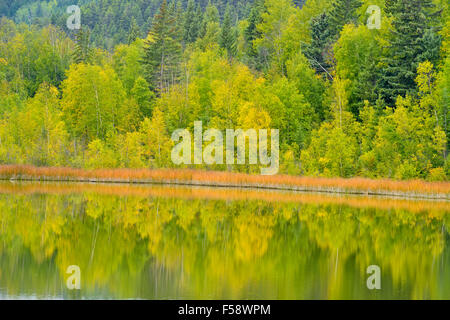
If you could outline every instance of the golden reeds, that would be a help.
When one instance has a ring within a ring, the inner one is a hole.
[[[282,175],[268,176],[252,175],[237,173],[196,170],[189,170],[159,169],[155,170],[145,169],[108,169],[88,170],[69,168],[51,168],[17,165],[5,165],[0,167],[0,178],[6,180],[68,181],[87,182],[130,183],[152,183],[196,185],[223,187],[255,188],[338,193],[351,193],[373,195],[385,195],[450,199],[450,182],[427,182],[422,180],[396,181],[384,179],[376,180],[364,178],[353,178],[349,179],[337,178],[318,178]]]

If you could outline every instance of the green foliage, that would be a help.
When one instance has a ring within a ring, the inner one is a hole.
[[[69,66],[71,62],[71,47],[74,45],[62,31],[52,26],[40,29],[34,26],[29,28],[24,25],[16,25],[11,21],[5,18],[0,18],[0,55],[2,62],[0,65],[0,75],[5,80],[11,83],[16,93],[26,94],[31,96],[35,94],[41,83],[46,82],[54,86],[58,86],[63,79],[65,71]]]
[[[71,67],[67,73],[67,78],[62,85],[63,90],[62,97],[62,107],[65,119],[73,136],[81,139],[85,141],[90,141],[95,138],[99,139],[105,138],[107,134],[116,130],[128,131],[133,128],[133,124],[137,119],[137,108],[129,101],[127,101],[126,94],[122,84],[115,73],[111,68],[107,68],[103,69],[98,66],[92,66],[84,64],[79,64]]]
[[[330,176],[352,176],[360,174],[371,177],[383,177],[399,179],[425,178],[429,176],[435,180],[439,177],[443,177],[441,169],[445,162],[444,153],[447,141],[445,134],[436,124],[432,116],[425,112],[410,98],[405,99],[399,98],[395,109],[387,109],[384,115],[378,116],[374,108],[366,105],[361,113],[362,125],[357,125],[351,120],[342,121],[347,128],[341,131],[337,119],[331,124],[324,124],[319,131],[313,132],[311,145],[302,154],[302,163],[306,174]],[[348,114],[344,117],[348,119]],[[335,136],[339,136],[338,141]],[[345,164],[342,168],[341,163]]]
[[[146,118],[141,125],[140,133],[143,144],[143,155],[146,166],[151,168],[170,167],[171,165],[170,160],[170,155],[173,144],[169,137],[164,119],[164,115],[160,109],[156,108],[151,119]]]
[[[129,93],[134,86],[137,78],[144,76],[144,67],[141,62],[142,57],[144,53],[144,40],[139,39],[129,45],[120,45],[116,47],[114,54],[112,57],[112,66],[122,82],[127,91]]]
[[[0,146],[0,158],[3,163],[33,163],[38,165],[61,166],[67,164],[70,153],[69,137],[60,107],[59,93],[57,89],[43,82],[35,96],[27,100],[23,110],[12,110],[4,114],[0,124],[0,139],[2,142]]]
[[[93,58],[93,51],[90,44],[90,30],[84,30],[82,27],[77,33],[75,39],[75,48],[73,54],[73,59],[74,63],[91,63]]]
[[[263,9],[263,1],[256,1],[254,5],[251,10],[250,14],[248,18],[248,24],[244,31],[246,54],[249,58],[249,63],[256,67],[258,66],[257,62],[255,61],[258,55],[254,45],[255,40],[260,37],[260,33],[258,32],[257,27],[261,22],[261,16]]]
[[[138,77],[135,82],[133,87],[131,91],[131,95],[136,101],[139,107],[140,113],[142,115],[148,117],[152,115],[154,101],[155,99],[155,94],[149,89],[149,85],[147,81],[142,77]]]
[[[301,53],[297,53],[286,62],[287,77],[295,84],[299,93],[304,96],[306,100],[311,106],[314,116],[314,120],[317,122],[325,120],[324,97],[326,86],[321,78],[316,75],[305,56]]]
[[[219,12],[217,8],[213,5],[209,3],[205,10],[201,27],[199,34],[200,39],[198,41],[198,46],[201,48],[206,49],[217,44],[219,41],[219,37],[221,32]]]
[[[261,23],[257,25],[257,31],[261,36],[254,41],[254,45],[260,53],[265,64],[265,69],[271,73],[276,74],[286,75],[286,68],[285,64],[290,55],[299,49],[299,42],[297,38],[299,35],[295,33],[294,29],[296,21],[296,16],[298,9],[294,7],[291,0],[265,0],[265,10],[261,16]]]
[[[138,26],[135,18],[133,17],[131,20],[130,30],[128,36],[128,45],[129,45],[134,42],[139,38],[141,37],[141,32],[139,26]]]
[[[184,14],[184,23],[183,27],[184,31],[184,41],[187,43],[192,43],[196,41],[199,36],[201,26],[202,22],[202,14],[201,9],[196,11],[194,0],[188,0],[187,8]]]
[[[45,27],[47,20],[62,25],[66,16],[57,14],[68,1],[42,2],[40,9],[35,1],[22,1],[19,6],[9,5],[0,8],[20,21],[30,22],[23,12],[31,11],[31,26],[16,23],[3,17],[0,22],[0,162],[97,168],[104,167],[170,167],[171,133],[180,128],[193,129],[194,121],[202,121],[204,129],[271,128],[280,130],[281,173],[352,177],[360,175],[374,178],[385,177],[400,179],[421,178],[437,181],[446,180],[449,175],[448,151],[450,130],[448,122],[450,75],[448,5],[443,1],[419,1],[416,6],[404,0],[374,2],[382,8],[382,25],[380,30],[368,29],[366,9],[372,2],[351,0],[322,1],[260,0],[243,5],[243,1],[143,1],[78,1],[82,8],[83,29],[75,34],[53,26]],[[230,167],[218,165],[205,167],[209,169],[256,172],[251,166]]]
[[[163,0],[159,13],[154,17],[152,29],[145,41],[143,64],[145,68],[146,80],[150,83],[155,85],[155,89],[162,93],[168,90],[170,86],[173,86],[178,78],[179,70],[179,65],[181,53],[181,45],[178,38],[179,34],[175,17],[175,12],[169,9],[166,0]]]
[[[447,55],[443,65],[442,69],[436,78],[435,100],[433,101],[435,106],[434,110],[438,113],[438,120],[441,127],[446,133],[447,139],[450,144],[450,126],[449,122],[450,102],[450,55]],[[450,145],[447,146],[446,156],[449,149]]]
[[[310,59],[312,64],[318,73],[323,74],[324,72],[328,72],[331,68],[329,53],[330,47],[330,39],[331,35],[330,32],[329,19],[328,15],[324,12],[318,16],[311,19],[310,23],[311,43],[306,46],[305,55]]]
[[[116,156],[113,150],[107,146],[105,142],[99,139],[95,139],[89,143],[87,150],[87,156],[86,167],[90,169],[111,168],[117,167],[117,161]]]
[[[359,116],[360,111],[364,104],[364,99],[373,104],[377,101],[376,87],[377,75],[376,71],[379,66],[379,58],[382,52],[382,42],[374,36],[373,30],[369,30],[366,26],[355,26],[351,24],[345,26],[337,43],[334,48],[334,56],[336,60],[336,74],[342,79],[346,79],[350,81],[349,92],[349,107],[355,116]]]
[[[387,111],[386,115],[380,119],[380,124],[378,133],[375,141],[374,152],[377,162],[377,171],[380,176],[394,177],[401,179],[406,179],[419,176],[424,178],[428,174],[431,168],[442,166],[444,160],[442,156],[446,144],[445,135],[440,128],[436,128],[432,117],[423,113],[420,108],[409,99],[404,99],[400,98],[397,103],[397,108],[393,111]]]
[[[221,33],[219,39],[219,43],[222,48],[226,50],[227,53],[230,58],[236,56],[236,36],[235,31],[233,25],[231,13],[231,7],[228,6],[225,14]]]
[[[398,95],[403,96],[416,93],[415,81],[417,68],[419,64],[429,58],[434,62],[440,45],[440,41],[432,27],[433,22],[431,16],[434,10],[434,6],[431,0],[421,0],[414,2],[403,0],[389,1],[386,5],[386,10],[392,17],[392,31],[389,51],[384,61],[385,66],[382,71],[382,76],[380,80],[380,87],[379,92],[389,106],[393,106]]]
[[[356,24],[358,20],[357,11],[363,3],[359,0],[334,0],[328,13],[329,19],[330,36],[334,38],[338,36],[344,25],[349,24]]]
[[[67,31],[66,26],[66,8],[71,5],[79,5],[81,9],[83,26],[93,31],[91,39],[95,46],[111,50],[118,44],[124,44],[133,42],[137,36],[146,34],[152,24],[152,20],[164,0],[49,0],[45,1],[37,0],[16,0],[0,2],[0,16],[6,16],[20,23],[34,24],[40,26],[55,25]],[[194,25],[201,25],[201,12],[210,4],[218,8],[218,12],[223,17],[228,3],[232,6],[239,17],[246,17],[254,0],[226,0],[194,0],[194,5],[198,5],[194,10]],[[179,3],[183,8],[187,8],[188,0],[170,1]],[[132,24],[134,19],[137,24]]]

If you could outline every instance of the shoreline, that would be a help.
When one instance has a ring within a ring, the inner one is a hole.
[[[15,182],[60,182],[102,184],[106,183],[113,184],[148,185],[169,185],[207,187],[237,189],[257,189],[269,191],[289,191],[375,196],[386,196],[419,199],[450,200],[450,182],[427,182],[420,180],[405,181],[383,180],[376,180],[364,178],[317,178],[281,175],[277,176],[261,176],[237,173],[182,169],[106,169],[90,170],[67,168],[51,168],[27,166],[6,165],[0,167],[0,180]]]
[[[166,185],[112,184],[103,183],[37,182],[21,182],[13,183],[0,181],[0,195],[6,194],[23,195],[37,194],[68,195],[91,193],[107,196],[125,196],[175,199],[191,200],[236,201],[263,201],[273,203],[294,203],[324,205],[345,205],[357,208],[373,208],[385,210],[394,209],[403,209],[417,213],[429,211],[433,216],[450,213],[450,201],[433,199],[412,199],[384,196],[372,196],[348,194],[338,194],[284,191],[274,190],[219,188]]]
[[[157,185],[193,187],[204,187],[230,189],[236,189],[272,191],[286,191],[295,192],[316,193],[342,195],[380,196],[387,196],[396,198],[426,200],[446,200],[450,201],[450,195],[446,194],[435,194],[404,192],[397,192],[385,190],[356,190],[341,188],[322,187],[300,186],[276,185],[231,184],[224,184],[213,182],[186,181],[166,180],[159,181],[153,180],[138,180],[112,179],[95,179],[89,178],[67,179],[55,177],[37,177],[33,178],[27,177],[15,177],[9,178],[0,177],[0,181],[21,182],[37,182],[60,183],[85,183],[102,185],[103,184],[130,185],[144,186]]]

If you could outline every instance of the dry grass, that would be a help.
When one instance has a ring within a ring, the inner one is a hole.
[[[340,178],[316,178],[284,175],[268,176],[252,175],[235,173],[194,170],[178,170],[162,169],[158,170],[138,169],[110,169],[88,170],[68,168],[50,168],[14,165],[0,166],[0,179],[24,180],[98,182],[137,183],[157,183],[180,184],[231,187],[245,187],[290,190],[365,194],[380,195],[392,195],[416,197],[426,197],[450,199],[450,182],[428,182],[420,180],[402,181],[384,180],[376,180],[361,178],[344,179]]]
[[[147,197],[160,198],[170,198],[190,200],[201,200],[236,201],[259,200],[272,203],[296,203],[322,205],[346,205],[357,208],[374,208],[383,210],[398,209],[407,210],[416,213],[428,212],[431,216],[441,216],[450,212],[450,201],[409,200],[381,197],[370,197],[350,195],[343,196],[319,194],[288,192],[283,191],[271,192],[263,190],[245,190],[210,188],[200,188],[165,186],[151,186],[108,184],[91,184],[83,183],[79,184],[51,183],[22,183],[18,184],[0,183],[0,194],[52,194],[65,195],[85,193],[93,193],[102,195]]]

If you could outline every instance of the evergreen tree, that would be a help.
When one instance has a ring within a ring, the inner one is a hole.
[[[194,0],[189,0],[188,3],[187,8],[184,15],[184,36],[183,38],[186,43],[194,43],[198,36],[198,30],[196,24],[197,22],[195,6]]]
[[[183,17],[183,8],[181,3],[179,0],[176,4],[174,0],[169,7],[169,15],[174,22],[173,25],[174,30],[173,35],[174,47],[173,45],[174,55],[178,60],[181,58],[183,49],[182,42],[183,44],[183,26],[184,22]]]
[[[226,50],[230,59],[236,55],[236,45],[237,39],[235,31],[233,26],[232,19],[231,7],[227,6],[223,22],[222,29],[220,36],[219,42],[220,46]]]
[[[198,4],[195,16],[194,31],[194,32],[196,36],[196,41],[200,36],[200,34],[202,29],[204,17],[204,13],[202,8],[200,4]]]
[[[217,8],[209,2],[209,3],[201,20],[199,36],[199,40],[197,43],[198,47],[204,50],[213,46],[218,45],[221,31],[219,12]]]
[[[420,45],[422,46],[423,50],[422,54],[417,57],[417,61],[423,62],[427,60],[431,62],[435,66],[437,64],[440,58],[440,54],[441,44],[442,40],[440,35],[430,28],[425,31],[423,36],[420,40]]]
[[[85,29],[81,28],[78,32],[75,37],[75,48],[73,54],[73,61],[78,64],[79,63],[88,63],[92,62],[93,54],[93,50],[90,45],[90,33],[89,29]]]
[[[211,0],[209,0],[209,2],[205,10],[205,12],[203,16],[200,28],[199,37],[201,38],[205,37],[206,33],[207,33],[208,25],[213,24],[220,23],[219,12],[217,8],[211,2]]]
[[[246,45],[246,53],[250,60],[254,60],[257,56],[257,52],[253,44],[254,40],[258,38],[260,34],[257,29],[257,25],[261,23],[262,18],[261,17],[261,13],[263,9],[263,1],[256,1],[253,6],[250,12],[248,19],[248,27],[244,30],[244,34]]]
[[[429,58],[436,57],[439,50],[440,42],[433,33],[431,29],[432,22],[431,11],[434,6],[431,0],[418,0],[413,2],[408,0],[392,0],[387,2],[386,10],[393,18],[393,26],[391,43],[387,57],[384,60],[385,68],[383,69],[379,85],[379,93],[388,105],[393,106],[397,97],[416,93],[416,85],[415,80],[417,76],[417,68],[419,64]]]
[[[170,12],[166,0],[163,0],[158,14],[153,19],[153,26],[145,42],[143,64],[146,71],[146,79],[153,88],[158,90],[160,93],[165,92],[177,81],[179,72],[178,67],[181,55],[181,45],[178,40],[179,34],[175,17],[174,12]]]
[[[128,37],[128,44],[130,44],[134,42],[135,40],[141,36],[139,27],[138,26],[135,18],[133,16],[131,21],[130,28],[130,29]]]
[[[297,7],[302,8],[306,1],[307,0],[293,0],[293,2]]]
[[[333,38],[337,38],[340,32],[345,24],[352,23],[357,24],[358,18],[357,13],[357,9],[362,5],[361,1],[357,0],[335,0],[332,4],[331,8],[329,12],[329,22],[330,34]]]
[[[395,14],[395,8],[397,4],[398,0],[385,0],[385,11],[389,16],[393,16],[391,15]]]
[[[331,69],[329,54],[331,50],[332,45],[330,39],[329,18],[326,13],[323,13],[318,16],[311,19],[310,25],[311,43],[307,45],[304,51],[305,56],[310,60],[311,64],[316,70],[317,73],[322,74],[326,73],[327,70]]]

